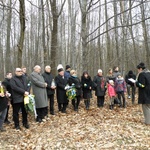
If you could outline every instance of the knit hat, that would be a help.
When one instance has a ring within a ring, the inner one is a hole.
[[[139,68],[145,69],[146,68],[144,63],[142,61],[137,67],[137,69],[141,69]]]
[[[102,70],[100,69],[98,69],[98,73],[102,73]]]
[[[57,67],[57,71],[59,72],[63,71],[63,67],[62,64],[59,64]]]
[[[70,68],[72,68],[68,65],[66,65],[66,70]]]

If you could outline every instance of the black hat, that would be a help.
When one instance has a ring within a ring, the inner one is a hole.
[[[137,67],[137,69],[141,69],[139,68],[145,69],[146,68],[144,63],[142,61]]]
[[[133,71],[131,70],[130,69],[129,74],[133,74]]]
[[[72,68],[68,65],[66,65],[66,70],[70,68]]]
[[[63,68],[59,68],[61,69],[58,69],[58,73],[59,72],[63,71]]]

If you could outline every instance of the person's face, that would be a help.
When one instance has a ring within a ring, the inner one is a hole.
[[[62,71],[60,72],[59,73],[60,76],[64,76],[64,71]]]
[[[9,75],[8,73],[6,77],[9,79],[13,78],[12,77],[12,73],[9,73]]]
[[[139,74],[142,70],[142,68],[136,70],[138,70],[138,72]]]
[[[22,72],[25,73],[26,73],[26,68],[22,68]]]
[[[84,74],[84,77],[87,78],[88,78],[88,74]]]
[[[109,73],[112,74],[113,72],[112,68],[110,71],[109,69]]]
[[[37,67],[36,70],[37,73],[40,73],[41,71],[41,67]]]
[[[51,72],[51,68],[49,67],[48,67],[44,70],[49,73]]]
[[[119,71],[119,69],[120,68],[116,67],[115,71]]]
[[[22,72],[21,68],[16,71],[15,72],[16,75],[18,76],[22,76],[23,72]]]
[[[102,76],[102,72],[99,72],[98,75],[101,76]]]

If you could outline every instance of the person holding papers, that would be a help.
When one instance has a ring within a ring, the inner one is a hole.
[[[146,68],[144,63],[142,62],[137,66],[138,72],[137,78],[136,85],[139,89],[138,96],[138,104],[142,104],[142,108],[144,116],[144,120],[145,118],[144,123],[146,124],[150,124],[150,71]]]

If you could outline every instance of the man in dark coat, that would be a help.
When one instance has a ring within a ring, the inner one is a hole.
[[[132,91],[132,104],[134,104],[135,98],[135,92],[136,88],[134,84],[135,83],[132,83],[129,79],[131,78],[135,80],[136,79],[136,75],[134,74],[132,70],[131,69],[125,77],[125,81],[127,85],[127,90],[128,98],[130,99],[131,98],[130,93],[130,88]]]
[[[56,87],[54,79],[54,77],[51,73],[51,67],[50,66],[46,66],[45,68],[45,72],[42,74],[46,83],[47,83],[47,89],[46,87],[47,91],[47,95],[50,101],[49,105],[50,107],[50,114],[53,115],[54,115],[54,96]]]
[[[23,125],[25,128],[29,128],[29,127],[27,119],[27,115],[24,105],[24,96],[27,96],[29,94],[27,85],[27,81],[25,77],[22,75],[22,71],[21,68],[16,68],[15,73],[15,75],[11,78],[10,82],[12,90],[13,106],[13,119],[15,126],[15,127],[17,130],[20,129],[19,122],[19,113],[18,115],[20,108],[22,111],[22,119]]]
[[[44,122],[43,118],[47,116],[47,111],[46,111],[48,106],[47,93],[46,89],[47,85],[47,84],[44,79],[41,73],[41,67],[38,65],[37,64],[34,68],[34,70],[31,74],[31,84],[33,92],[33,93],[35,96],[35,102],[37,114],[38,115],[36,121],[38,121],[40,124],[43,120]]]
[[[59,112],[60,110],[62,113],[66,113],[67,102],[68,102],[66,94],[66,88],[65,88],[67,84],[67,78],[64,77],[64,72],[63,67],[60,63],[57,67],[58,73],[59,74],[55,77],[56,85],[57,99]]]
[[[10,80],[12,77],[12,73],[11,72],[7,72],[6,74],[6,78],[5,79],[2,83],[5,87],[8,92],[12,95],[12,90],[10,84]],[[8,104],[7,108],[7,112],[6,117],[4,123],[8,124],[11,122],[8,120],[9,106]],[[9,97],[9,98],[11,101],[12,103],[12,96]]]
[[[144,63],[140,63],[137,67],[138,71],[138,76],[137,80],[136,85],[139,89],[138,103],[141,104],[142,104],[142,108],[144,115],[145,120],[145,124],[150,124],[150,71],[147,69],[146,68]]]
[[[98,73],[97,76],[95,76],[93,81],[95,89],[95,94],[97,97],[97,106],[99,107],[103,107],[104,103],[104,98],[106,90],[106,81],[102,74],[102,70],[100,69],[98,69]]]

